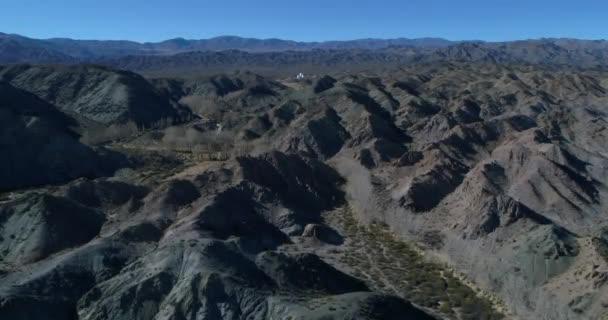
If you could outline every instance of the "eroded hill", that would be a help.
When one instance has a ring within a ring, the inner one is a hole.
[[[377,75],[347,74],[313,77],[302,81],[269,79],[246,71],[196,80],[154,79],[150,90],[201,117],[175,126],[145,130],[106,145],[110,150],[127,155],[135,165],[106,178],[80,178],[60,186],[4,194],[0,209],[0,258],[0,315],[18,319],[266,319],[270,318],[315,319],[501,319],[595,319],[608,312],[608,241],[605,211],[607,74],[597,71],[576,72],[527,67],[452,64],[408,67]]]

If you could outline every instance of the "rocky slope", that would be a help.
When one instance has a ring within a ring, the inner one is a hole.
[[[0,79],[9,83],[13,86],[32,93],[56,107],[61,111],[75,118],[82,124],[92,123],[104,126],[123,123],[131,121],[140,126],[147,126],[164,119],[172,119],[176,121],[189,116],[189,111],[181,109],[167,97],[158,92],[149,82],[139,75],[128,72],[109,69],[104,67],[83,65],[52,66],[15,65],[5,67],[0,69]]]
[[[81,178],[57,187],[5,193],[0,201],[0,317],[23,319],[498,319],[599,319],[608,312],[608,224],[605,212],[607,173],[606,119],[608,100],[608,74],[601,71],[558,71],[542,67],[487,64],[438,64],[404,67],[373,76],[351,73],[312,77],[302,81],[268,79],[246,71],[198,79],[154,79],[152,91],[188,107],[202,118],[176,127],[150,131],[109,145],[142,165],[105,178]]]
[[[0,190],[4,191],[33,186],[63,183],[78,177],[94,177],[111,174],[117,169],[127,163],[126,159],[121,155],[98,148],[94,149],[79,142],[77,134],[70,130],[70,126],[75,126],[75,121],[61,113],[54,107],[30,93],[26,92],[0,81],[0,149],[3,155],[0,160]]]
[[[336,269],[312,253],[286,254],[277,250],[292,243],[289,235],[299,235],[308,223],[322,223],[318,212],[342,205],[345,196],[339,188],[343,181],[333,169],[316,160],[275,152],[258,157],[243,157],[192,175],[173,177],[152,187],[135,185],[119,180],[79,180],[65,186],[52,195],[32,193],[4,203],[0,212],[3,274],[0,278],[0,316],[13,319],[179,319],[195,317],[203,319],[262,319],[275,318],[310,319],[334,318],[405,319],[434,319],[423,311],[396,297],[372,292],[365,283]],[[78,220],[78,232],[70,231]]]
[[[289,88],[280,93],[282,102],[265,102],[268,111],[251,118],[248,124],[234,129],[234,134],[258,146],[327,161],[346,178],[352,205],[362,221],[386,223],[396,234],[421,244],[435,258],[448,263],[487,290],[498,294],[516,316],[523,318],[560,319],[595,318],[606,311],[608,265],[600,244],[606,241],[603,231],[607,224],[604,209],[606,175],[605,112],[608,82],[605,73],[557,71],[535,67],[509,67],[497,65],[451,65],[407,68],[375,77],[352,75],[319,78],[311,83],[287,84]]]

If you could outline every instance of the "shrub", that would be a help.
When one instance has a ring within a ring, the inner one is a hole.
[[[439,313],[440,312],[444,314],[449,315],[453,314],[453,312],[451,304],[447,301],[446,301],[442,303],[439,309]]]
[[[215,131],[201,131],[192,127],[170,127],[165,130],[164,135],[161,141],[166,148],[174,149],[195,152],[216,152],[229,150],[232,146],[233,142],[233,133],[228,131],[217,132]]]
[[[83,133],[80,140],[84,143],[89,144],[99,144],[126,138],[131,137],[139,133],[140,129],[134,121],[130,121],[124,124],[114,124],[107,127],[94,127],[86,129]]]

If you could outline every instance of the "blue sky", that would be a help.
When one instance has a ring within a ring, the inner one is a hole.
[[[207,38],[222,35],[236,35],[249,37],[290,39],[304,41],[327,40],[339,40],[371,37],[384,38],[407,37],[441,37],[453,40],[474,39],[494,41],[546,37],[569,37],[591,39],[608,38],[608,1],[570,0],[440,0],[281,0],[197,0],[4,0],[0,0],[0,32],[20,34],[36,38],[67,37],[79,39],[123,39],[139,41],[157,41],[175,37],[194,38]]]

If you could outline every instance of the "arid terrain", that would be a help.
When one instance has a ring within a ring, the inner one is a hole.
[[[27,47],[37,59],[7,61],[0,68],[0,295],[0,319],[175,319],[608,319],[608,71],[604,70],[605,41],[583,48],[565,40],[502,44],[446,43],[435,38],[417,42],[337,44],[273,43],[246,43],[250,51],[180,52],[172,46],[134,45],[126,55],[86,58],[84,51],[60,51],[38,44]],[[216,44],[220,50],[235,48],[222,43],[187,43],[203,51]],[[4,36],[0,47],[30,44]],[[299,65],[305,73],[303,79],[295,79]],[[153,50],[153,55],[142,55],[140,50]]]

